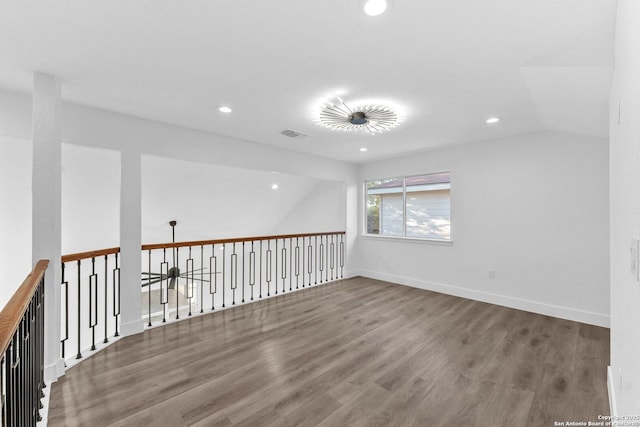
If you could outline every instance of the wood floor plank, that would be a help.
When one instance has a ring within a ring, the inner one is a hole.
[[[609,333],[607,329],[365,278],[359,277],[317,286],[175,323],[123,339],[74,367],[52,387],[49,414],[50,426],[90,425],[95,426],[353,426],[384,425],[393,426],[548,426],[559,420],[595,420],[598,415],[608,415],[606,369],[609,362]]]

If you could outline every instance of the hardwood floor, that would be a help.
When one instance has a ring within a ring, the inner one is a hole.
[[[596,421],[598,415],[609,415],[605,372],[609,361],[609,333],[607,329],[359,277],[312,288],[159,328],[123,339],[71,369],[52,388],[49,415],[50,426],[189,426],[553,426],[555,421]]]

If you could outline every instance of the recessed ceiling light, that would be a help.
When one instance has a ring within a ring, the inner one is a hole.
[[[218,108],[219,111],[223,113],[228,113],[232,112],[232,109],[230,107],[226,106],[223,105]]]
[[[279,188],[278,184],[274,184],[270,187],[274,190],[275,190]]]
[[[359,149],[359,151],[364,152],[368,151],[369,150],[365,147],[363,147]]]
[[[494,124],[500,121],[500,118],[496,117],[490,117],[492,118],[488,118],[486,121],[487,124]]]
[[[364,6],[364,10],[367,15],[372,16],[377,16],[383,13],[387,9],[387,4],[386,0],[368,0]]]

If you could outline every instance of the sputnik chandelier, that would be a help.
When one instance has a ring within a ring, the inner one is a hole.
[[[379,133],[387,131],[395,127],[401,120],[393,109],[387,106],[379,104],[372,104],[358,105],[351,107],[346,104],[340,97],[337,97],[338,103],[326,102],[321,108],[317,118],[314,121],[319,125],[333,130],[350,131],[364,130],[373,135]]]

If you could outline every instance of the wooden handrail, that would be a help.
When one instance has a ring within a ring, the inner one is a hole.
[[[29,304],[48,266],[49,260],[40,260],[31,272],[16,291],[0,313],[0,354],[4,354],[7,349],[12,338],[18,327],[23,316],[27,310]]]
[[[347,234],[343,231],[338,231],[334,232],[311,233],[299,234],[293,234],[251,237],[231,238],[224,239],[196,241],[182,242],[168,243],[148,244],[142,245],[142,250],[150,250],[168,248],[173,248],[191,246],[200,246],[216,244],[247,242],[252,241],[281,239],[298,238],[315,236],[334,235],[342,235]]]
[[[114,248],[109,248],[90,251],[64,255],[61,258],[62,263],[81,260],[91,258],[107,255],[118,253],[120,252],[120,247],[112,247]]]
[[[196,241],[178,242],[159,243],[153,244],[145,244],[141,246],[141,250],[148,250],[194,246],[200,246],[216,244],[246,242],[253,241],[283,239],[309,237],[315,236],[336,235],[344,235],[346,231],[337,231],[335,232],[307,233],[301,234],[291,234],[266,236],[246,237]],[[71,254],[63,255],[61,259],[62,263],[70,262],[118,253],[121,251],[119,247],[109,248]]]

